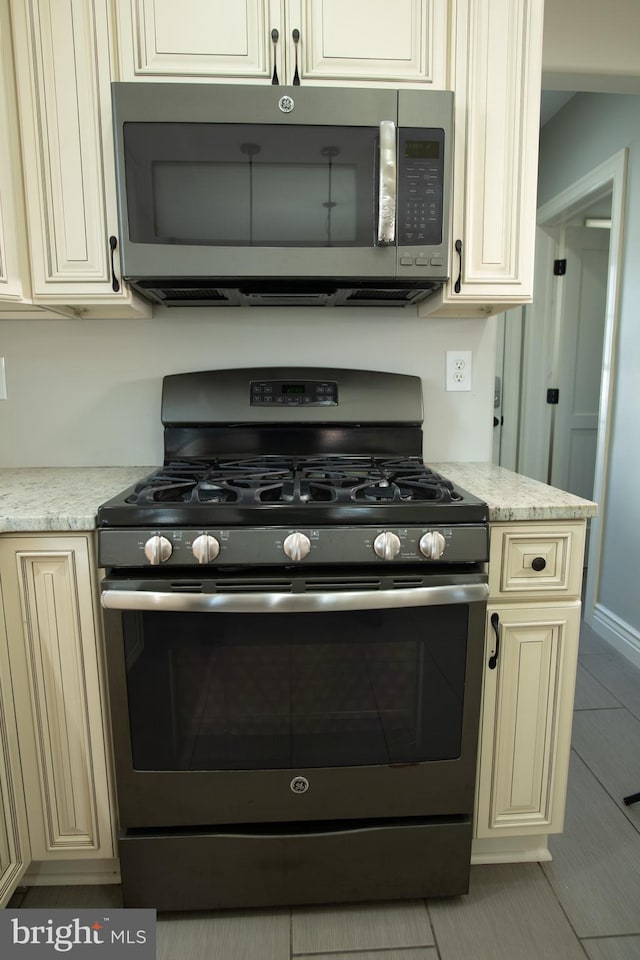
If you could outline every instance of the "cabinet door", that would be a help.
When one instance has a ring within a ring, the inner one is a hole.
[[[396,0],[392,5],[386,0],[350,0],[349,4],[341,0],[287,0],[286,45],[289,83],[295,67],[295,50],[292,40],[292,31],[297,28],[300,32],[298,59],[299,73],[304,83],[316,81],[325,84],[332,81],[395,85],[424,86],[445,89],[448,64],[448,20],[450,4],[445,0]]]
[[[119,49],[120,79],[125,81],[140,80],[260,80],[270,82],[276,56],[279,81],[285,83],[281,62],[283,18],[281,0],[182,0],[178,10],[173,0],[116,0],[115,9]],[[271,37],[273,28],[279,31],[278,44],[274,47]]]
[[[120,80],[271,80],[275,63],[280,84],[293,84],[296,65],[302,83],[370,83],[388,86],[403,85],[445,87],[448,58],[448,20],[450,4],[445,0],[397,0],[391,8],[387,0],[245,0],[227,4],[224,0],[183,0],[177,17],[173,0],[116,0],[119,42]],[[271,32],[278,30],[278,42],[274,48]],[[300,34],[297,47],[293,40],[294,29]]]
[[[30,857],[15,715],[2,596],[2,583],[0,580],[0,908],[4,907],[18,884],[30,861]]]
[[[0,0],[0,132],[0,232],[0,302],[10,304],[22,304],[28,299],[28,264],[26,256],[26,228],[22,203],[20,162],[15,89],[13,71],[13,62],[8,0]]]
[[[476,0],[457,4],[454,75],[456,140],[452,222],[451,280],[437,296],[429,298],[420,309],[423,314],[459,316],[492,315],[532,299],[540,98],[543,0]]]
[[[0,570],[3,579],[11,668],[16,698],[15,707],[18,724],[32,856],[34,860],[113,858],[114,852],[110,785],[105,746],[105,704],[103,695],[94,572],[88,536],[5,538],[0,545]]]
[[[12,4],[16,68],[34,303],[75,307],[79,315],[97,307],[98,316],[126,316],[149,313],[120,281],[117,247],[117,222],[110,97],[111,76],[107,22],[107,0],[21,0]],[[110,237],[115,239],[115,250],[111,250]]]
[[[563,828],[579,631],[580,602],[552,607],[543,604],[526,606],[499,604],[488,609],[487,657],[484,681],[476,821],[476,837],[487,837],[558,833]],[[498,616],[499,649],[495,669],[490,668],[489,659],[496,649],[495,631],[491,621],[492,614]]]

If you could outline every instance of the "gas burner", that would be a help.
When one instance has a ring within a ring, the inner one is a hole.
[[[452,503],[462,499],[451,483],[437,474],[416,458],[389,460],[366,457],[336,456],[304,458],[265,457],[228,460],[170,462],[136,485],[126,502],[134,504],[247,504],[395,503],[425,501]]]

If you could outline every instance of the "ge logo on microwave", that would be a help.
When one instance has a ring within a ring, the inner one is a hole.
[[[283,95],[280,99],[278,103],[279,109],[284,113],[289,113],[293,111],[295,104],[293,98],[287,95]]]
[[[290,783],[290,788],[294,793],[299,794],[305,793],[309,788],[309,782],[304,776],[298,776],[294,777]]]

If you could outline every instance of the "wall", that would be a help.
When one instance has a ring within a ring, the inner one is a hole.
[[[543,53],[543,88],[549,90],[568,90],[640,93],[640,75],[638,59],[638,38],[640,34],[640,3],[636,0],[546,0],[544,20]]]
[[[606,502],[601,508],[604,536],[602,564],[596,614],[602,631],[622,649],[640,655],[640,594],[638,590],[636,569],[640,526],[640,446],[638,442],[638,413],[640,409],[640,327],[638,323],[638,305],[640,301],[640,274],[637,265],[640,242],[640,96],[583,93],[576,96],[542,129],[539,174],[539,205],[544,204],[581,177],[625,147],[629,150],[625,212],[625,235],[621,274],[621,293],[616,366],[613,372],[615,384]]]
[[[152,465],[162,461],[162,428],[160,420],[161,381],[164,374],[224,367],[299,363],[385,370],[422,376],[425,407],[425,457],[434,461],[491,459],[495,320],[418,320],[413,308],[385,310],[264,308],[160,309],[151,321],[52,320],[46,321],[0,320],[0,355],[6,358],[8,400],[0,402],[0,466],[115,465]],[[473,350],[473,390],[467,394],[444,392],[445,349]]]

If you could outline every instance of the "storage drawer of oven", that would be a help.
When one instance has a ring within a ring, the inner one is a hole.
[[[162,910],[185,910],[383,899],[401,899],[464,894],[468,889],[471,836],[471,817],[439,817],[402,820],[291,824],[188,831],[124,831],[119,839],[124,901],[128,907],[152,907]]]
[[[585,541],[585,526],[583,522],[570,523],[560,522],[553,524],[541,524],[533,523],[493,525],[490,534],[489,588],[491,597],[545,595],[579,596],[582,576],[582,563]]]

